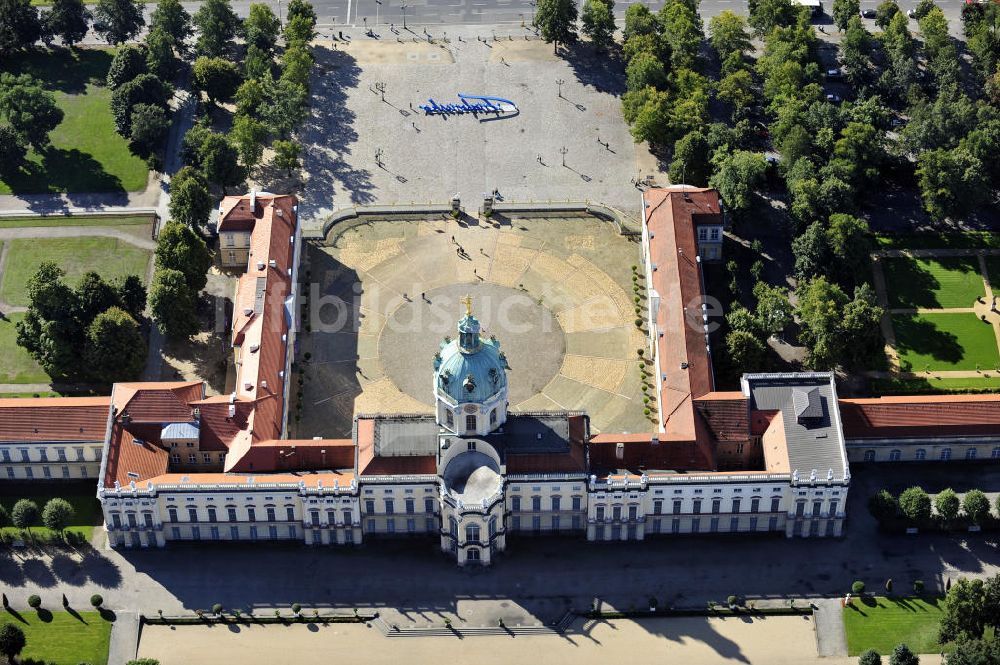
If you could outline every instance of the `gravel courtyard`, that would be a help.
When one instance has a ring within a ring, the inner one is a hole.
[[[304,384],[303,411],[296,436],[350,436],[352,416],[357,413],[417,413],[433,411],[433,357],[445,336],[456,336],[455,326],[465,309],[459,301],[468,293],[488,335],[496,335],[509,359],[510,406],[517,411],[580,409],[590,413],[593,431],[646,431],[651,425],[644,414],[636,350],[643,346],[643,335],[635,328],[630,268],[639,261],[639,244],[619,235],[610,223],[589,217],[577,218],[541,218],[481,224],[446,221],[382,221],[355,226],[331,241],[333,246],[311,245],[308,254],[310,333],[303,335],[300,357],[311,354]]]

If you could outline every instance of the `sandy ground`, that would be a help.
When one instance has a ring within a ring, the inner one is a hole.
[[[467,661],[473,652],[476,665],[536,662],[543,652],[545,665],[579,665],[605,663],[611,658],[622,658],[634,663],[681,663],[690,664],[743,663],[767,665],[814,663],[845,665],[857,659],[818,658],[813,621],[808,617],[774,617],[752,620],[748,618],[711,619],[694,617],[635,621],[577,622],[563,635],[498,636],[385,638],[377,629],[355,624],[270,626],[182,627],[145,626],[140,643],[139,656],[159,659],[162,665],[215,665],[222,660],[243,665],[290,663],[305,665],[330,663],[332,653],[346,654],[353,665],[399,662],[417,664]]]

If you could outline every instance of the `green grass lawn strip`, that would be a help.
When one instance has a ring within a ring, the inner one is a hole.
[[[903,371],[921,372],[926,369],[946,371],[959,370],[976,370],[993,371],[1000,363],[1000,356],[992,326],[981,321],[972,313],[933,313],[914,315],[895,314],[891,317],[896,337],[896,349],[899,354]]]
[[[941,648],[937,641],[937,628],[943,613],[941,599],[925,599],[876,597],[867,601],[876,602],[875,607],[855,599],[852,607],[844,608],[843,613],[849,655],[856,656],[871,647],[884,656],[888,655],[897,644],[906,643],[914,653],[939,653]]]
[[[19,383],[23,384],[48,383],[51,379],[26,350],[16,344],[16,325],[23,317],[23,313],[12,313],[4,319],[0,319],[0,383],[12,384]]]
[[[35,51],[10,57],[0,70],[31,74],[40,80],[45,88],[53,92],[57,103],[64,113],[63,121],[50,133],[51,146],[41,154],[33,150],[28,153],[26,166],[18,173],[0,181],[0,194],[21,194],[63,192],[107,192],[138,191],[146,187],[148,172],[145,162],[130,152],[126,141],[116,133],[110,109],[111,92],[105,85],[104,80],[114,52],[110,49],[59,49],[52,51]]]
[[[0,228],[56,227],[79,226],[87,227],[94,226],[129,226],[149,224],[153,222],[153,215],[103,215],[99,216],[89,215],[52,215],[48,216],[0,217]]]
[[[94,270],[106,280],[134,273],[145,281],[149,252],[116,238],[100,237],[79,237],[75,238],[46,238],[14,239],[10,241],[7,262],[0,286],[0,298],[12,305],[28,305],[26,285],[43,261],[54,261],[65,270],[67,283],[74,287],[84,273]]]
[[[930,309],[949,308],[971,308],[976,298],[984,295],[985,291],[977,257],[919,258],[900,257],[883,259],[883,269],[886,279],[890,308]]]
[[[970,232],[944,234],[932,233],[904,234],[876,234],[876,243],[879,249],[977,249],[1000,248],[1000,233],[987,231],[968,231]]]
[[[0,615],[0,623],[11,623],[17,625],[25,633],[26,646],[18,662],[26,662],[30,660],[48,665],[74,665],[84,662],[93,665],[107,665],[112,623],[102,618],[98,612],[88,611],[78,611],[78,618],[67,612],[37,611],[31,610],[17,612],[20,619],[8,610]],[[50,592],[48,604],[53,604],[58,595]]]

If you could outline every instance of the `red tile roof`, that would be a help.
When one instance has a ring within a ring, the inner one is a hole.
[[[943,436],[1000,436],[1000,394],[978,395],[944,395],[900,396],[860,399],[840,399],[839,403],[845,439],[878,438],[927,438]]]
[[[749,420],[749,400],[740,392],[712,392],[694,400],[695,409],[712,437],[715,441],[726,442],[747,441],[750,433]]]
[[[202,399],[205,391],[204,384],[198,380],[190,382],[165,382],[119,383],[114,386],[113,395],[113,403],[119,416],[127,412],[130,422],[147,423],[190,422],[194,419],[190,402]]]
[[[692,400],[712,391],[714,387],[711,357],[708,351],[700,306],[703,280],[695,233],[695,219],[704,216],[715,222],[722,218],[718,195],[715,190],[690,188],[655,188],[644,192],[644,219],[650,239],[647,244],[650,262],[657,267],[652,273],[652,287],[660,297],[656,320],[657,330],[664,333],[657,341],[658,372],[655,379],[660,387],[661,416],[664,433],[672,437],[694,439],[698,434]]]
[[[298,440],[279,440],[255,442],[244,455],[227,468],[228,472],[240,473],[263,472],[277,472],[293,470],[353,469],[355,462],[355,447],[352,439]]]
[[[57,397],[48,398],[0,399],[0,442],[102,442],[105,438],[109,415],[110,397]]]
[[[710,448],[696,440],[673,439],[653,433],[643,434],[617,434],[603,433],[590,438],[589,453],[591,470],[603,476],[626,470],[636,475],[649,471],[669,471],[714,470],[715,464]],[[622,458],[618,457],[618,443],[622,444]],[[653,443],[653,437],[657,437],[657,443]]]
[[[105,487],[113,487],[116,481],[122,486],[127,486],[134,481],[137,485],[166,472],[168,468],[168,453],[157,445],[147,440],[138,438],[119,422],[113,426],[109,446],[109,452],[104,480]]]

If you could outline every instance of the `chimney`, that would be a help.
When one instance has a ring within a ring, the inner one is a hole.
[[[270,259],[268,263],[269,263],[269,265],[272,269],[276,269],[277,267],[277,263],[275,259]]]
[[[245,383],[243,388],[247,391],[252,391],[254,387],[252,383]]]
[[[193,410],[193,417],[195,421],[199,421],[200,419],[200,408],[196,406]]]
[[[262,380],[261,383],[261,388],[266,390],[267,388],[267,382],[266,380]]]
[[[265,263],[262,261],[258,261],[256,265],[258,270],[259,271],[263,271],[265,268]]]
[[[235,404],[231,403],[228,406],[228,418],[234,418],[236,414],[236,409]]]
[[[616,444],[616,459],[620,460],[624,460],[624,443],[620,442]]]

